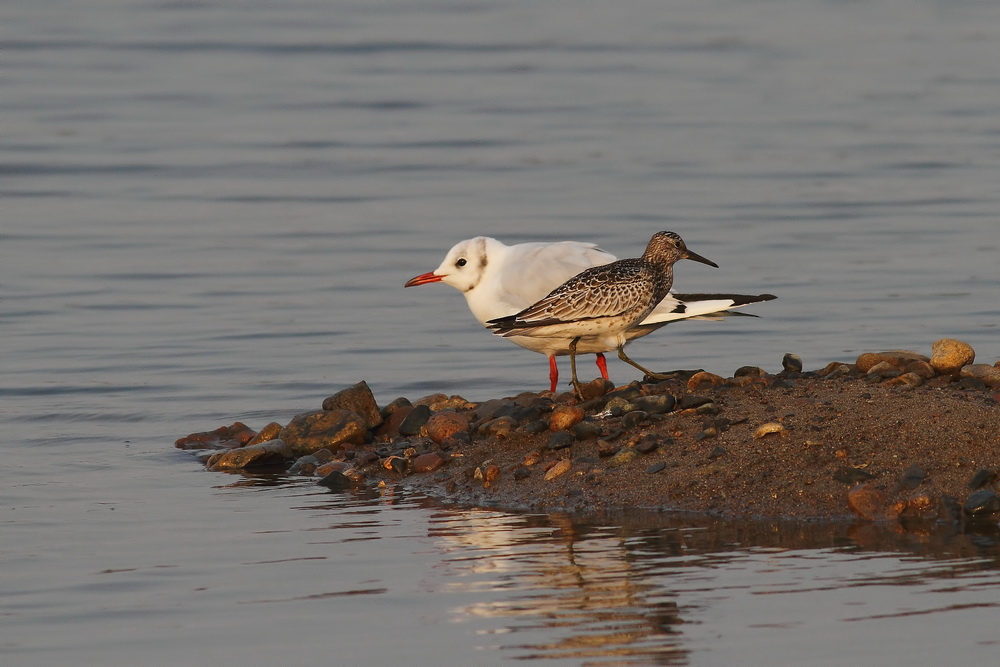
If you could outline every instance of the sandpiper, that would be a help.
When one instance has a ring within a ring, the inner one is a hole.
[[[485,323],[499,336],[568,340],[573,386],[581,394],[574,358],[581,339],[594,340],[601,351],[617,349],[619,358],[650,376],[657,375],[626,356],[623,346],[630,340],[629,330],[643,323],[669,292],[673,279],[673,265],[681,259],[691,259],[717,268],[717,264],[688,249],[678,234],[664,231],[654,234],[641,257],[620,260],[587,269],[566,281],[537,302],[515,314],[489,320]]]
[[[458,242],[449,250],[437,269],[411,278],[404,285],[410,287],[438,283],[449,285],[462,293],[473,316],[484,326],[489,320],[517,313],[545,296],[553,289],[587,268],[611,263],[618,258],[590,243],[573,241],[535,242],[508,245],[494,238],[479,236]],[[747,305],[774,299],[772,294],[682,294],[670,292],[643,321],[630,328],[626,333],[630,342],[677,320],[721,320],[728,316],[743,314],[727,311]],[[526,349],[546,355],[549,363],[550,392],[557,391],[559,374],[555,357],[569,354],[570,338],[541,338],[525,336],[510,336],[506,339]],[[616,349],[615,338],[608,341],[599,336],[585,336],[577,343],[576,354],[594,354],[603,379],[609,379],[604,352]]]

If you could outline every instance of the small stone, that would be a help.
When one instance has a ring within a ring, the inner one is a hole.
[[[591,421],[585,420],[572,427],[571,431],[577,440],[581,441],[595,439],[601,435],[602,428],[598,423]]]
[[[632,430],[636,428],[649,417],[648,413],[640,410],[634,410],[624,415],[621,420],[622,428],[626,430]]]
[[[408,468],[409,462],[406,458],[394,455],[392,455],[382,461],[383,468],[400,474],[404,474]]]
[[[928,357],[911,351],[899,350],[873,353],[862,353],[857,359],[855,364],[859,372],[864,373],[868,373],[873,367],[882,362],[887,362],[898,370],[903,370],[909,362],[917,360],[929,361]]]
[[[887,508],[884,494],[870,484],[862,483],[852,487],[847,494],[847,501],[849,508],[859,516],[868,520],[874,520],[883,516]]]
[[[400,425],[399,430],[400,435],[407,436],[414,436],[419,434],[421,429],[425,425],[432,415],[432,411],[428,405],[417,405],[415,404]]]
[[[720,446],[715,446],[708,455],[708,459],[713,460],[717,459],[726,455],[729,453],[725,448]]]
[[[322,406],[322,410],[350,410],[365,420],[369,429],[374,429],[382,423],[383,419],[371,390],[365,381],[361,381],[351,386],[338,392],[324,400]]]
[[[619,396],[617,396],[606,402],[604,410],[614,417],[619,417],[635,410],[635,406],[628,400]]]
[[[420,455],[414,458],[411,463],[413,472],[418,473],[422,473],[431,472],[443,466],[449,460],[434,452],[430,452]]]
[[[547,444],[547,448],[551,450],[558,450],[567,448],[573,445],[576,439],[575,436],[570,433],[563,431],[559,431],[551,435]]]
[[[619,466],[627,464],[637,458],[638,454],[633,448],[624,448],[608,460],[609,465],[614,466]]]
[[[887,380],[885,384],[889,386],[898,386],[914,388],[923,384],[925,378],[917,373],[909,372]]]
[[[797,373],[802,371],[803,363],[799,356],[791,353],[785,353],[782,359],[782,366],[784,371],[788,373]]]
[[[711,438],[717,437],[719,433],[718,428],[711,426],[704,429],[698,433],[694,437],[695,441],[700,441]]]
[[[617,454],[621,449],[620,445],[604,440],[598,440],[598,457],[605,458]]]
[[[241,422],[235,422],[229,426],[223,426],[211,432],[194,433],[179,439],[174,443],[177,448],[188,450],[203,449],[221,449],[242,447],[251,442],[257,433]]]
[[[413,405],[427,405],[434,413],[447,410],[460,411],[465,411],[471,409],[475,404],[471,403],[458,395],[449,396],[439,393],[423,397],[413,402]]]
[[[794,383],[783,377],[774,377],[768,385],[768,388],[773,389],[791,389],[795,387]]]
[[[968,487],[974,490],[991,485],[997,481],[998,477],[997,471],[992,469],[983,468],[978,470],[973,476],[969,482]]]
[[[525,479],[530,476],[531,472],[530,468],[523,466],[519,466],[513,470],[513,478],[516,480],[521,480]]]
[[[822,377],[836,377],[833,373],[844,374],[849,373],[853,369],[851,365],[835,361],[829,363],[817,373]]]
[[[467,432],[469,427],[467,418],[463,415],[452,410],[444,410],[435,413],[429,417],[425,425],[427,434],[433,442],[439,444],[451,437],[460,432]]]
[[[488,421],[480,425],[478,429],[478,433],[487,436],[505,437],[517,429],[518,422],[510,416],[502,416]]]
[[[709,397],[693,395],[687,395],[682,397],[678,404],[679,409],[683,410],[696,408],[707,403],[713,402],[713,399]]]
[[[261,429],[254,438],[247,442],[247,446],[253,445],[272,440],[278,437],[282,428],[282,425],[276,422],[271,422]]]
[[[413,409],[408,400],[404,399],[397,399],[398,403],[394,401],[395,406],[390,409],[388,407],[381,412],[385,415],[382,423],[373,432],[376,437],[381,438],[392,438],[400,435],[399,428],[402,423]],[[403,400],[407,404],[401,404]]]
[[[754,431],[753,438],[760,439],[772,434],[779,434],[783,435],[786,429],[782,424],[775,422],[770,422],[762,425]]]
[[[871,377],[876,377],[889,378],[898,376],[901,372],[897,366],[887,361],[881,361],[870,368],[865,374]]]
[[[703,371],[699,371],[690,377],[687,382],[688,389],[694,391],[703,384],[708,384],[714,387],[725,385],[725,379],[716,374]]]
[[[916,374],[924,380],[928,380],[936,377],[937,373],[930,363],[920,360],[908,362],[904,368],[905,374]]]
[[[522,429],[524,432],[535,435],[546,431],[549,427],[548,422],[541,420],[536,420],[526,424]]]
[[[753,378],[760,378],[766,376],[766,372],[759,367],[753,366],[742,366],[735,371],[733,377],[736,378],[742,378],[746,377]]]
[[[856,484],[873,479],[875,475],[859,468],[849,467],[845,467],[837,471],[832,477],[835,481],[847,484]]]
[[[931,347],[932,353],[929,364],[940,374],[957,377],[963,367],[973,363],[975,358],[975,351],[969,344],[955,339],[944,338],[934,342]]]
[[[291,449],[296,456],[305,455],[324,448],[336,451],[347,445],[355,445],[364,443],[368,437],[367,423],[353,411],[339,410],[309,412],[296,415],[281,431],[279,436]]]
[[[285,473],[292,475],[312,476],[320,465],[319,460],[314,456],[309,455],[298,458]]]
[[[557,462],[550,468],[546,472],[544,476],[545,481],[549,481],[565,473],[570,469],[572,464],[569,459],[562,459]]]
[[[695,413],[701,415],[717,415],[721,413],[721,409],[719,405],[713,402],[714,403],[707,403],[697,407],[695,410]]]
[[[530,452],[525,456],[523,461],[523,465],[528,466],[532,466],[538,463],[542,458],[542,452],[537,450]]]
[[[553,409],[549,421],[549,426],[552,431],[564,431],[569,429],[584,419],[585,413],[583,409],[575,405],[562,405]]]
[[[314,474],[322,478],[334,471],[344,472],[350,467],[349,464],[343,461],[338,461],[334,462],[326,462],[315,469]]]
[[[635,409],[642,411],[652,415],[668,413],[672,411],[676,405],[676,400],[673,395],[667,394],[660,394],[637,397],[631,401]]]
[[[659,448],[661,443],[656,436],[648,435],[640,439],[634,446],[635,450],[642,454],[649,454],[655,451]]]
[[[985,517],[994,515],[1000,512],[1000,499],[994,491],[989,489],[984,489],[970,494],[963,507],[963,510],[966,515],[973,517]]]
[[[615,388],[613,383],[603,378],[598,378],[590,382],[580,386],[581,397],[585,401],[591,400],[603,396]]]
[[[661,461],[653,464],[646,469],[646,473],[651,474],[655,474],[665,469],[666,467],[666,462]]]
[[[287,444],[281,439],[275,439],[262,443],[218,452],[208,459],[207,464],[208,469],[214,471],[227,471],[258,467],[264,467],[282,464],[286,461],[295,458],[295,454]]]
[[[897,490],[901,491],[905,490],[907,491],[915,489],[926,479],[927,473],[921,466],[914,464],[909,467],[904,473],[902,478],[897,486]]]
[[[905,507],[901,513],[903,515],[913,517],[925,517],[937,514],[937,503],[934,497],[927,492],[922,491],[920,492],[915,492],[906,498],[905,503]]]
[[[963,367],[960,372],[961,377],[980,381],[988,387],[994,389],[1000,388],[1000,368],[986,364],[971,364]]]
[[[334,470],[318,481],[317,484],[331,489],[329,490],[339,491],[347,489],[352,486],[352,480],[341,471]]]

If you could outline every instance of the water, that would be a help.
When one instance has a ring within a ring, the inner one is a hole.
[[[1000,7],[979,2],[419,2],[53,2],[5,4],[0,11],[0,317],[3,435],[0,657],[13,665],[440,664],[924,664],[995,659],[996,535],[905,535],[852,525],[733,524],[695,517],[570,518],[444,507],[398,490],[362,496],[333,496],[305,480],[209,474],[171,443],[181,435],[241,419],[256,427],[313,408],[334,390],[366,378],[381,402],[439,391],[480,399],[546,386],[545,360],[483,333],[456,292],[441,285],[403,291],[406,279],[434,268],[454,241],[484,233],[512,242],[569,238],[594,241],[621,257],[635,254],[658,229],[671,229],[722,267],[679,266],[678,290],[772,292],[780,298],[752,309],[762,318],[675,325],[629,348],[639,363],[730,372],[747,363],[777,371],[783,352],[798,352],[810,369],[886,346],[927,350],[942,335],[968,340],[989,363],[997,359],[997,168],[1000,161]],[[620,363],[610,369],[620,383],[636,376]]]

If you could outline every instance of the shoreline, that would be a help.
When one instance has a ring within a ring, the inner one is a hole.
[[[271,470],[312,477],[332,490],[400,484],[442,500],[497,509],[593,514],[625,511],[686,512],[723,517],[805,520],[866,520],[907,524],[933,522],[993,522],[1000,518],[1000,365],[971,364],[968,353],[947,368],[941,360],[939,341],[931,358],[909,351],[865,353],[852,363],[833,363],[818,371],[803,372],[795,355],[786,355],[783,372],[772,376],[757,368],[743,367],[729,379],[701,371],[677,371],[670,380],[614,387],[600,378],[585,386],[583,403],[570,393],[537,392],[473,403],[440,393],[412,401],[401,397],[380,408],[364,381],[326,398],[321,410],[302,413],[285,425],[272,423],[257,431],[238,423],[179,439],[176,446],[193,452],[213,471]]]

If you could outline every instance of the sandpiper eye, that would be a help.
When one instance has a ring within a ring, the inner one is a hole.
[[[460,268],[465,266],[467,264],[467,260],[464,258],[460,258],[460,259],[456,261],[455,265]]]

